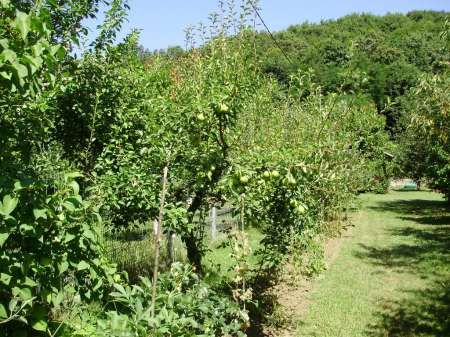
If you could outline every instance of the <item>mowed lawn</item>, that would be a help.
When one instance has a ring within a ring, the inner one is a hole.
[[[362,208],[354,217],[353,222],[355,226],[344,235],[339,256],[317,282],[310,296],[312,301],[307,313],[297,325],[297,337],[349,337],[366,336],[377,337],[450,336],[450,211],[447,204],[439,194],[428,192],[398,192],[381,195],[361,195]]]

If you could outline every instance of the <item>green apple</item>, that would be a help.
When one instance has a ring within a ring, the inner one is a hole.
[[[275,178],[279,177],[279,172],[277,170],[274,170],[271,172],[271,176]]]
[[[249,177],[245,175],[240,177],[240,182],[243,184],[245,184],[249,182]]]
[[[204,121],[205,119],[205,117],[203,113],[199,113],[198,115],[197,113],[197,119],[200,121]]]

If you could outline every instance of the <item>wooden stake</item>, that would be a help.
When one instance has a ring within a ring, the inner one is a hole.
[[[159,263],[160,246],[161,238],[161,231],[163,219],[167,183],[168,167],[166,166],[163,172],[163,183],[160,202],[159,216],[156,230],[155,241],[155,252],[154,261],[153,276],[152,293],[151,316],[153,318],[155,314],[155,308],[157,288],[157,284]]]

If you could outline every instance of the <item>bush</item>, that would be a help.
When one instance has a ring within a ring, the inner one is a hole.
[[[202,282],[197,274],[193,272],[191,267],[178,263],[174,263],[169,273],[163,274],[158,284],[158,295],[155,316],[151,316],[150,302],[151,304],[152,283],[146,278],[142,278],[140,284],[131,286],[115,285],[115,291],[110,294],[109,310],[96,322],[89,324],[82,322],[77,326],[72,326],[74,336],[94,336],[99,337],[114,336],[139,336],[146,337],[150,334],[155,337],[170,336],[245,336],[242,332],[248,325],[248,314],[239,308],[238,304],[219,294],[209,287],[206,283]]]

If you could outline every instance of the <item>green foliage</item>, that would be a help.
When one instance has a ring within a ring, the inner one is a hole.
[[[291,252],[290,259],[294,269],[292,277],[301,276],[313,277],[321,273],[325,269],[324,252],[323,243],[319,240],[319,236],[311,230],[307,230],[298,235],[297,235],[291,245]]]
[[[265,236],[262,241],[262,265],[267,268],[279,268],[296,239],[307,229],[316,228],[330,220],[345,209],[357,191],[373,189],[377,180],[390,177],[383,169],[386,164],[384,152],[388,146],[384,126],[384,119],[377,114],[374,106],[363,97],[340,95],[323,95],[318,87],[310,84],[307,76],[300,76],[292,80],[287,94],[283,94],[275,82],[263,82],[240,120],[232,162],[232,172],[223,180],[222,191],[233,204],[239,204],[240,198],[245,197],[246,218],[252,224],[261,228]],[[299,99],[305,91],[311,93],[305,99]],[[263,116],[259,111],[265,111]]]
[[[15,95],[6,95],[4,90],[9,90],[14,93],[18,91],[22,94],[35,94],[42,86],[46,82],[53,82],[55,77],[51,74],[58,59],[65,55],[62,47],[51,42],[51,33],[50,24],[47,11],[37,5],[28,12],[19,11],[10,1],[2,1],[0,5],[2,11],[0,15],[0,89],[4,97],[1,101]],[[42,70],[47,70],[47,72],[42,72]]]
[[[230,260],[234,261],[235,285],[229,297],[214,290],[201,281],[202,259],[207,249],[204,218],[211,205],[226,204],[233,207],[242,224],[257,227],[263,234],[260,262],[264,270],[278,270],[290,255],[297,255],[301,267],[313,274],[324,268],[321,251],[314,236],[344,211],[358,191],[385,190],[392,171],[385,155],[391,148],[385,130],[386,119],[377,112],[385,111],[388,125],[393,126],[409,103],[390,99],[405,95],[421,72],[442,70],[442,51],[431,34],[424,48],[419,27],[425,26],[427,34],[435,30],[434,18],[442,19],[438,13],[415,13],[409,17],[394,15],[383,18],[362,15],[317,25],[306,24],[279,34],[281,44],[298,64],[283,63],[277,51],[264,45],[263,36],[250,31],[253,1],[242,1],[240,14],[222,6],[222,14],[212,16],[210,31],[201,25],[197,31],[188,30],[188,50],[170,49],[161,55],[144,53],[138,44],[138,33],[132,32],[122,43],[112,45],[126,15],[127,1],[2,1],[0,18],[0,172],[0,324],[6,326],[7,336],[16,331],[35,330],[50,333],[60,311],[68,310],[69,302],[81,308],[93,301],[107,310],[78,322],[66,322],[66,330],[75,335],[192,336],[240,335],[249,326],[245,306],[252,294],[246,287],[248,247],[245,236],[236,235]],[[120,282],[113,265],[103,257],[98,230],[125,232],[136,226],[146,229],[158,214],[162,168],[170,169],[163,228],[168,233],[175,233],[183,240],[192,269],[175,264],[158,285],[156,317],[149,317],[150,282],[144,278],[137,286]],[[448,146],[447,131],[448,87],[445,77],[435,77],[433,84],[422,83],[415,94],[423,98],[415,107],[410,130],[424,123],[422,147],[443,163]],[[78,59],[67,53],[86,32],[81,20],[95,16],[101,3],[108,3],[105,20],[91,48]],[[448,169],[433,162],[434,171],[427,171],[438,188],[448,186]],[[363,35],[373,23],[378,28],[371,34]],[[272,71],[281,82],[266,76]],[[311,251],[308,256],[302,255],[301,248]]]
[[[115,267],[101,257],[101,249],[96,231],[100,218],[90,204],[82,198],[80,184],[75,180],[83,175],[72,171],[74,167],[61,157],[60,147],[52,138],[55,116],[52,101],[62,74],[61,69],[66,50],[56,43],[49,8],[55,4],[38,2],[34,3],[1,1],[1,39],[0,124],[0,197],[1,201],[0,222],[1,241],[0,270],[0,323],[5,334],[26,334],[30,329],[47,333],[51,330],[50,323],[54,310],[58,310],[69,298],[90,301],[100,299],[115,279]]]
[[[117,34],[120,30],[123,23],[126,20],[127,12],[130,8],[128,4],[127,0],[112,0],[109,7],[105,14],[105,18],[103,24],[99,25],[100,32],[93,44],[96,50],[101,50],[105,48],[105,47],[114,43]]]
[[[400,166],[403,172],[419,182],[424,178],[433,187],[444,193],[448,198],[450,194],[450,152],[449,135],[450,125],[449,120],[450,84],[448,72],[441,75],[423,77],[418,86],[412,89],[409,93],[401,102],[401,107],[408,112],[404,120],[405,131],[399,141],[399,149],[400,153],[399,160]]]
[[[2,251],[0,258],[0,305],[3,311],[0,323],[6,324],[6,332],[25,329],[28,323],[34,330],[47,331],[50,308],[58,308],[65,297],[78,295],[83,300],[92,300],[101,298],[106,285],[114,283],[115,268],[99,257],[98,235],[94,230],[98,217],[95,213],[89,212],[89,205],[79,196],[79,186],[75,178],[79,177],[80,173],[68,172],[58,177],[53,186],[47,181],[17,181],[12,185],[2,185],[1,189],[2,201],[0,207],[1,231],[0,240]],[[43,193],[46,189],[54,192]],[[64,281],[68,279],[72,282]]]
[[[369,95],[376,104],[379,112],[383,112],[387,118],[387,127],[393,137],[397,132],[399,116],[393,111],[385,110],[388,103],[405,94],[409,89],[417,84],[417,79],[420,74],[441,72],[445,67],[446,58],[445,45],[440,38],[443,26],[448,16],[445,12],[418,11],[405,14],[390,14],[383,16],[376,16],[368,14],[354,14],[335,20],[324,21],[316,24],[306,23],[292,26],[274,35],[280,45],[289,56],[289,63],[265,32],[257,35],[257,50],[266,73],[272,74],[283,83],[289,83],[290,76],[295,74],[300,70],[313,70],[313,81],[319,84],[325,92],[347,91]],[[358,81],[351,79],[355,74],[366,81],[363,86],[354,86]]]
[[[243,336],[242,327],[247,323],[248,319],[246,312],[241,310],[237,304],[220,295],[199,279],[198,275],[192,271],[192,268],[178,263],[173,263],[170,273],[163,275],[158,286],[157,310],[153,318],[150,314],[151,292],[152,286],[150,281],[146,278],[142,278],[140,284],[131,286],[115,285],[115,291],[110,294],[110,304],[111,310],[106,312],[97,322],[82,322],[78,325],[72,326],[74,336],[143,336],[189,336]]]
[[[212,39],[200,50],[193,49],[177,60],[156,57],[143,63],[140,61],[136,34],[130,35],[122,45],[108,48],[103,54],[87,53],[81,61],[73,63],[72,76],[67,78],[62,91],[57,95],[58,113],[55,137],[62,143],[65,153],[78,167],[89,175],[89,196],[91,200],[98,200],[106,222],[116,227],[125,227],[134,221],[147,222],[156,216],[158,210],[159,182],[163,167],[168,165],[170,178],[168,202],[169,208],[184,210],[184,219],[167,222],[166,226],[181,236],[187,247],[189,260],[201,271],[200,261],[203,248],[203,225],[193,220],[208,207],[209,200],[216,196],[215,187],[227,169],[230,145],[237,118],[245,107],[244,103],[251,98],[252,79],[249,71],[251,50],[247,46],[244,30],[235,40],[220,35]],[[191,198],[191,204],[185,204]]]

